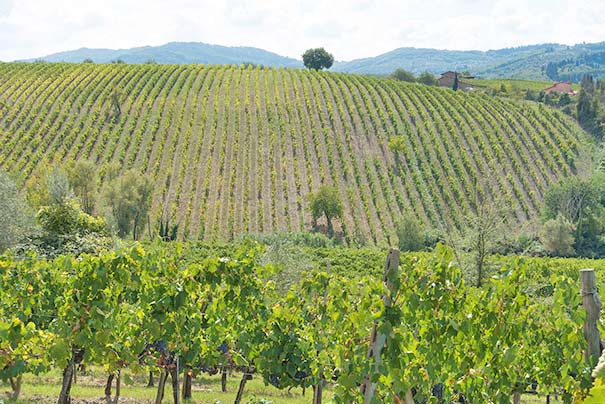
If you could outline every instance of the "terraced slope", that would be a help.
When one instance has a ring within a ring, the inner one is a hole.
[[[124,169],[135,167],[153,177],[157,185],[153,203],[153,217],[163,209],[176,215],[183,236],[225,240],[242,233],[309,229],[311,221],[305,197],[324,183],[337,187],[345,206],[345,216],[338,228],[347,237],[362,237],[376,243],[394,239],[394,224],[403,211],[410,210],[427,223],[437,224],[447,220],[460,221],[460,213],[472,205],[478,192],[484,199],[505,198],[521,223],[537,212],[546,186],[559,177],[573,174],[582,146],[583,132],[561,113],[539,106],[496,98],[360,76],[281,69],[240,68],[228,66],[21,64],[0,64],[0,167],[27,178],[43,160],[62,163],[71,159],[92,159],[98,163],[119,162]],[[395,156],[387,146],[389,137],[397,134],[405,136],[405,151]],[[112,119],[112,90],[119,89],[122,116]]]

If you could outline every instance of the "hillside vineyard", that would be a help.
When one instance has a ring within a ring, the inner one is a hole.
[[[65,163],[73,159],[89,159],[99,164],[117,161],[123,169],[134,168],[151,176],[156,183],[151,219],[153,224],[161,211],[174,215],[182,236],[224,241],[243,233],[310,230],[312,222],[306,196],[324,184],[337,187],[344,205],[344,218],[336,226],[348,240],[361,237],[372,243],[395,242],[394,224],[407,210],[428,224],[457,223],[479,197],[486,202],[497,198],[512,207],[519,224],[538,212],[546,187],[558,178],[575,173],[583,137],[581,129],[561,113],[540,105],[370,77],[299,70],[236,66],[9,63],[0,66],[0,167],[25,179],[42,163]],[[396,155],[389,150],[388,139],[395,134],[405,137],[405,149]],[[121,113],[115,114],[115,98],[116,93]]]

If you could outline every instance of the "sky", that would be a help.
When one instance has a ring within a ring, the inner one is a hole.
[[[306,48],[323,46],[340,61],[373,56],[401,47],[422,47],[463,50],[485,50],[549,42],[567,44],[605,41],[605,0],[333,0],[313,1],[291,0],[169,0],[0,0],[0,60],[5,61],[45,56],[52,53],[80,48],[125,48],[149,45],[160,45],[173,41],[190,41],[232,46],[253,46],[299,59]]]

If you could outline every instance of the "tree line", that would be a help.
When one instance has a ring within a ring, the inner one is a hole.
[[[5,230],[0,237],[0,250],[12,248],[19,253],[34,251],[43,256],[52,257],[67,253],[95,252],[113,247],[116,237],[139,239],[146,230],[151,231],[148,215],[154,188],[150,178],[134,170],[128,170],[122,173],[117,165],[109,164],[100,169],[91,161],[75,161],[64,167],[46,166],[36,171],[25,183],[21,190],[7,173],[0,172],[0,224]]]

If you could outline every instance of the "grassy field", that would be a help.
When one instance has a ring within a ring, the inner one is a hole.
[[[234,401],[239,384],[241,375],[236,373],[228,378],[228,393],[221,393],[221,375],[212,376],[204,375],[195,379],[192,389],[193,399],[190,403],[203,404],[213,404],[219,401],[226,404]],[[60,391],[61,378],[58,371],[39,377],[26,375],[23,387],[23,396],[20,402],[24,404],[42,403],[54,403]],[[256,378],[247,382],[244,403],[256,398],[265,398],[276,404],[302,404],[311,402],[312,390],[308,390],[303,398],[301,389],[296,389],[289,392],[279,390],[271,386],[265,386],[261,379]],[[72,387],[72,397],[81,400],[102,399],[106,381],[100,371],[96,371],[91,375],[79,376],[77,384]],[[120,402],[143,403],[151,403],[155,397],[157,388],[146,387],[147,380],[143,377],[133,377],[134,384],[130,385],[123,384]],[[169,381],[166,386],[164,402],[172,402],[172,390]],[[331,396],[330,390],[326,389],[324,397],[329,400]],[[5,389],[10,387],[5,384]]]
[[[240,374],[232,374],[228,379],[228,393],[220,392],[221,386],[220,375],[212,376],[205,375],[194,379],[192,404],[214,404],[219,402],[226,404],[234,401],[240,379]],[[43,376],[37,377],[25,375],[22,398],[14,404],[32,404],[37,403],[50,404],[55,402],[60,390],[60,373],[56,371]],[[261,379],[255,378],[246,384],[246,392],[244,396],[244,404],[257,399],[267,399],[273,404],[307,404],[311,402],[312,396],[312,389],[307,390],[304,397],[301,389],[294,389],[290,392],[277,390],[271,386],[265,386]],[[88,404],[105,403],[103,393],[105,382],[102,372],[98,369],[93,372],[79,376],[77,383],[72,389],[72,395],[75,404]],[[120,402],[135,404],[143,404],[152,403],[155,397],[156,388],[145,387],[147,380],[141,376],[133,377],[133,385],[123,385]],[[584,404],[605,404],[605,386],[599,384],[592,392],[593,396],[586,400]],[[522,404],[532,404],[545,403],[545,396],[522,395]],[[172,402],[172,389],[167,383],[164,402],[168,403]],[[324,401],[329,402],[332,396],[329,386],[324,391]],[[9,390],[7,383],[1,385],[3,390]],[[562,403],[557,400],[550,400],[554,404]]]
[[[119,65],[5,63],[0,65],[0,168],[13,173],[23,182],[47,164],[63,164],[75,159],[90,159],[100,166],[113,162],[123,170],[132,168],[147,174],[156,183],[150,221],[153,226],[161,212],[178,224],[181,239],[230,240],[238,234],[309,230],[313,224],[306,197],[324,184],[336,187],[345,207],[343,217],[336,229],[348,241],[356,239],[382,245],[395,243],[394,227],[403,212],[411,211],[426,224],[441,225],[445,219],[458,223],[478,193],[485,201],[496,196],[509,205],[519,224],[538,214],[546,188],[557,179],[577,172],[584,157],[585,134],[570,118],[553,109],[478,92],[472,94],[372,77],[293,69],[243,68],[232,66]],[[388,146],[390,136],[403,136],[402,148],[395,155]]]
[[[553,85],[555,83],[551,81],[517,80],[519,79],[473,79],[469,80],[464,80],[479,88],[485,88],[500,92],[503,85],[507,95],[517,98],[523,98],[527,90],[537,93]],[[572,84],[572,89],[579,91],[581,87],[577,84]]]

